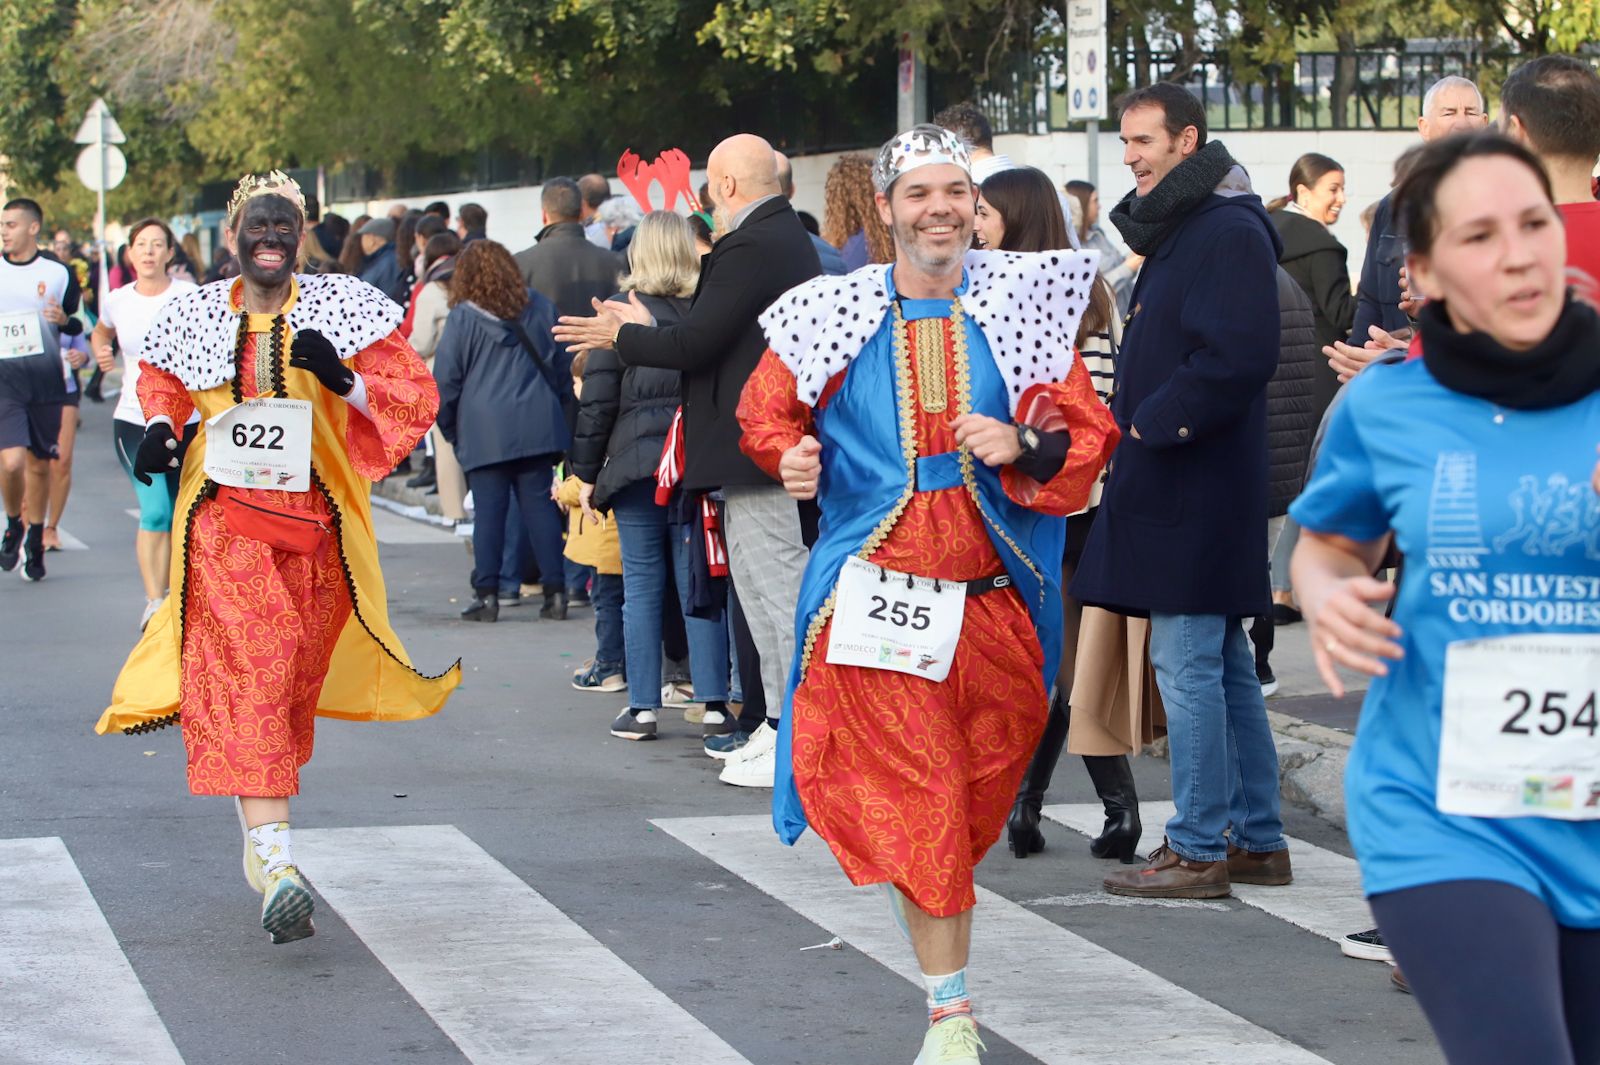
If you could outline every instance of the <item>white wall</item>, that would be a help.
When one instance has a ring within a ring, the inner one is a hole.
[[[1333,232],[1348,249],[1351,272],[1358,275],[1366,241],[1359,218],[1361,211],[1390,191],[1393,161],[1418,138],[1410,132],[1339,131],[1251,132],[1218,133],[1234,158],[1246,168],[1264,201],[1287,193],[1288,174],[1296,158],[1307,152],[1320,152],[1340,162],[1346,169],[1348,203]],[[478,202],[489,212],[488,235],[515,251],[529,245],[540,228],[539,185],[518,188],[407,197],[406,204],[418,207],[439,198],[455,207],[464,202]],[[995,149],[1022,164],[1040,167],[1059,184],[1074,178],[1091,180],[1087,172],[1088,140],[1084,133],[998,136]],[[796,206],[822,219],[825,176],[841,152],[793,158]],[[1122,147],[1115,130],[1101,132],[1098,186],[1105,211],[1132,188],[1131,174],[1121,163]],[[360,213],[383,214],[393,200],[332,204],[331,208],[351,219]],[[703,171],[695,171],[691,177],[696,190],[705,179]],[[613,192],[628,195],[619,182],[612,179]]]

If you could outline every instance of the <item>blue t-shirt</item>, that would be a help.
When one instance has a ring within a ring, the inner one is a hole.
[[[1370,542],[1393,530],[1406,562],[1394,612],[1405,656],[1370,684],[1346,775],[1348,825],[1368,896],[1452,879],[1490,879],[1521,887],[1542,899],[1565,927],[1600,928],[1600,821],[1575,822],[1533,817],[1491,819],[1442,814],[1435,806],[1445,651],[1452,641],[1527,633],[1594,633],[1600,630],[1600,501],[1590,484],[1600,437],[1600,393],[1549,411],[1516,411],[1446,389],[1416,360],[1374,367],[1356,378],[1329,424],[1312,479],[1290,512],[1305,529]]]

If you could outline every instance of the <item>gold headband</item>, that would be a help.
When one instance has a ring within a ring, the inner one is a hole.
[[[285,196],[297,205],[303,217],[306,209],[304,196],[299,184],[282,171],[275,169],[264,175],[247,174],[239,182],[228,204],[227,218],[230,223],[235,220],[245,204],[249,199],[259,195],[274,194]]]

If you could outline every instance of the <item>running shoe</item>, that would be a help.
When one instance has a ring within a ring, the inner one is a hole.
[[[280,867],[264,875],[265,887],[261,920],[262,926],[269,934],[273,944],[277,945],[313,936],[315,930],[312,921],[314,899],[302,875],[294,865]]]
[[[979,1050],[987,1050],[978,1034],[976,1022],[969,1014],[950,1018],[930,1027],[926,1034],[922,1048],[913,1065],[981,1065]]]
[[[1279,682],[1272,670],[1268,668],[1258,671],[1258,681],[1264,698],[1274,696],[1279,691]]]
[[[657,714],[656,710],[625,708],[614,721],[610,730],[611,735],[628,740],[653,740],[657,738]]]
[[[704,741],[704,751],[710,757],[719,761],[725,760],[746,746],[750,739],[750,734],[736,729],[729,733],[707,737]]]
[[[737,761],[731,758],[725,761],[724,768],[718,777],[721,782],[738,787],[772,789],[775,782],[776,750],[774,745],[756,756]],[[754,744],[754,739],[745,749]]]
[[[42,529],[36,527],[30,530],[23,543],[21,573],[22,579],[27,582],[39,582],[47,575],[44,560],[45,551],[42,540]],[[34,535],[36,529],[39,535]]]
[[[1349,934],[1343,937],[1340,943],[1341,951],[1345,956],[1360,960],[1378,961],[1393,964],[1393,956],[1378,928]]]
[[[163,598],[148,600],[142,614],[139,624],[139,631],[143,632],[162,604],[166,600]]]
[[[591,662],[574,674],[572,684],[573,688],[581,691],[611,693],[623,691],[628,688],[620,663],[605,663]]]
[[[16,569],[20,556],[22,543],[24,536],[24,529],[21,521],[8,521],[3,534],[0,537],[0,571],[9,572]]]
[[[263,873],[263,866],[256,854],[249,837],[249,826],[247,825],[240,800],[235,796],[235,805],[243,839],[243,869],[247,883],[258,894],[265,894],[266,882]]]

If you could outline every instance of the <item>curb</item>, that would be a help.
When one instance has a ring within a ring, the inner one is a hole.
[[[1342,829],[1346,827],[1343,782],[1347,759],[1354,737],[1350,734],[1269,709],[1267,713],[1274,736],[1280,771],[1280,794],[1285,799],[1311,809],[1314,813]],[[1166,736],[1143,749],[1144,754],[1166,760],[1169,756]]]

